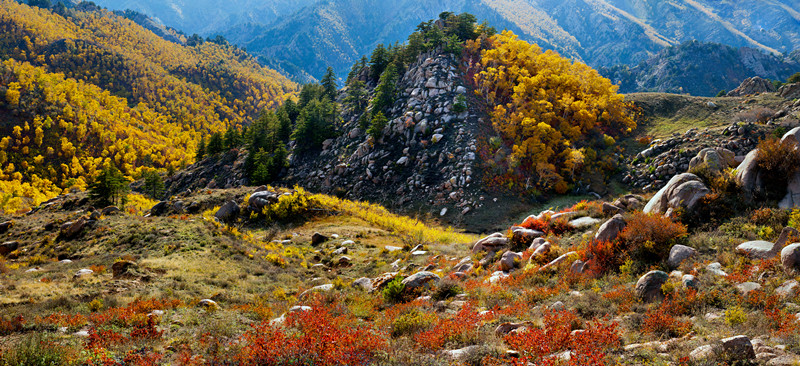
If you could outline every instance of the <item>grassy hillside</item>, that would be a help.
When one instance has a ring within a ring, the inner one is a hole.
[[[276,107],[294,91],[295,85],[275,72],[260,66],[246,53],[229,45],[207,42],[188,47],[166,41],[129,20],[99,9],[52,11],[5,0],[0,3],[0,27],[4,34],[0,47],[0,57],[4,60],[0,90],[3,94],[0,109],[6,118],[0,128],[3,136],[1,157],[4,185],[2,203],[13,209],[38,204],[61,188],[84,187],[99,169],[107,165],[115,165],[128,175],[137,176],[145,169],[175,169],[191,161],[201,133],[222,131],[228,127],[241,125],[265,109]]]

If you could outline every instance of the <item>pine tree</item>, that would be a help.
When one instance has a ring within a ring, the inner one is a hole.
[[[322,79],[321,83],[324,88],[325,95],[332,101],[336,101],[337,92],[338,86],[336,80],[336,76],[332,67],[328,66],[326,73]]]
[[[370,76],[372,80],[377,82],[391,61],[389,52],[383,44],[379,44],[372,53],[369,65],[370,65]]]
[[[228,150],[239,147],[242,143],[241,136],[239,132],[235,127],[231,126],[227,130],[224,136],[224,148]]]
[[[385,116],[382,112],[378,112],[372,119],[368,130],[367,131],[368,134],[376,139],[382,137],[383,131],[386,126],[388,122],[387,118]]]
[[[143,189],[146,195],[150,197],[151,199],[160,200],[164,194],[165,188],[164,182],[160,174],[154,170],[152,170],[147,172],[143,174],[144,182]]]
[[[130,189],[127,179],[124,176],[116,167],[112,166],[104,168],[89,187],[89,193],[90,199],[98,205],[102,206],[117,205],[123,207],[127,201],[127,194]]]
[[[205,138],[206,137],[202,136],[199,143],[197,147],[196,156],[196,160],[198,161],[202,160],[205,157],[206,153],[206,149]]]
[[[212,134],[210,138],[206,147],[206,153],[209,155],[215,155],[224,151],[224,143],[222,134],[217,132],[217,133]]]
[[[380,78],[380,82],[376,88],[375,96],[372,102],[372,109],[373,113],[386,111],[391,107],[394,102],[396,93],[396,80],[398,77],[398,68],[396,64],[392,63],[387,68]]]

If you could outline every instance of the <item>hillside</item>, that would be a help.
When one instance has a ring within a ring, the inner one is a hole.
[[[790,57],[782,58],[748,47],[736,48],[720,44],[691,41],[677,46],[671,46],[633,67],[621,65],[599,69],[600,73],[609,78],[620,87],[622,93],[646,92],[685,93],[696,96],[713,96],[722,90],[731,91],[747,78],[758,76],[766,79],[783,81],[800,70],[800,63]]]
[[[295,90],[295,85],[274,71],[261,67],[246,53],[229,45],[207,42],[189,47],[166,41],[129,20],[100,9],[60,9],[58,13],[5,0],[0,5],[0,27],[4,35],[0,45],[0,57],[3,61],[0,89],[3,94],[0,111],[5,118],[0,128],[2,133],[3,207],[23,208],[39,204],[63,188],[84,188],[104,166],[115,165],[127,175],[137,177],[149,169],[168,170],[187,165],[192,159],[201,134],[223,130],[231,126],[242,125],[266,108],[274,108]]]
[[[380,42],[387,45],[403,40],[419,23],[435,17],[442,12],[469,12],[501,29],[512,30],[524,39],[595,67],[638,64],[667,47],[692,40],[759,49],[764,52],[788,54],[800,47],[800,16],[797,2],[792,0],[723,2],[706,0],[659,1],[655,0],[611,0],[607,1],[583,0],[558,1],[502,0],[439,0],[430,2],[357,0],[330,0],[300,3],[275,17],[280,11],[264,11],[262,17],[240,20],[236,14],[249,7],[240,1],[227,2],[223,7],[201,4],[202,14],[187,13],[177,17],[183,7],[176,2],[146,1],[100,2],[105,6],[121,10],[129,7],[163,19],[167,25],[192,32],[191,27],[182,27],[188,22],[217,25],[217,20],[207,20],[208,15],[223,20],[224,25],[203,35],[210,36],[219,33],[262,58],[264,62],[301,80],[312,80],[320,77],[328,65],[333,66],[338,75],[344,75],[350,65]],[[276,3],[280,9],[284,3]]]

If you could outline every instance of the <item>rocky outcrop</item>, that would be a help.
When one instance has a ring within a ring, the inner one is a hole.
[[[689,164],[689,169],[700,168],[705,168],[710,170],[713,172],[720,172],[730,167],[736,167],[735,155],[733,151],[719,147],[714,148],[706,148],[700,151],[696,157],[692,158]]]
[[[775,87],[771,81],[756,76],[744,80],[737,88],[727,93],[727,97],[737,97],[777,91]]]
[[[443,53],[431,52],[420,56],[416,62],[412,63],[397,85],[399,91],[396,101],[387,113],[388,123],[380,138],[374,139],[360,131],[358,120],[362,115],[344,107],[342,134],[326,142],[324,150],[291,155],[289,172],[284,181],[287,185],[299,184],[308,189],[328,193],[339,192],[355,198],[373,200],[388,206],[405,207],[410,202],[425,202],[430,208],[430,212],[448,217],[457,217],[481,207],[481,188],[473,182],[478,182],[476,130],[480,123],[477,110],[473,113],[465,96],[469,91],[464,82],[457,60]],[[341,102],[348,94],[346,88],[339,96]]]
[[[671,216],[674,209],[681,208],[691,210],[698,202],[702,198],[711,192],[709,188],[696,175],[689,173],[684,173],[674,177],[648,202],[643,211],[646,213],[657,213]]]
[[[782,85],[778,90],[778,94],[782,97],[788,99],[796,99],[800,98],[800,83],[791,83],[793,84]]]

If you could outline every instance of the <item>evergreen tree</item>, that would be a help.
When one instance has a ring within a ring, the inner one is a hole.
[[[209,155],[215,155],[224,151],[224,144],[223,137],[221,133],[217,132],[217,133],[212,134],[210,138],[206,147],[206,153]]]
[[[377,82],[391,61],[389,52],[383,44],[379,44],[372,53],[370,61],[370,76],[372,80]]]
[[[164,181],[159,173],[154,170],[152,170],[143,174],[144,182],[143,189],[146,195],[150,197],[151,199],[160,200],[163,196],[165,189]]]
[[[231,126],[227,130],[224,136],[224,149],[229,150],[241,146],[242,142],[241,134],[239,132],[235,127]]]
[[[285,109],[279,109],[276,114],[278,122],[277,135],[278,140],[285,143],[289,142],[291,136],[293,125],[288,113]]]
[[[28,5],[43,8],[49,9],[52,5],[51,1],[49,0],[28,0]]]
[[[296,122],[300,112],[299,108],[296,102],[291,99],[287,99],[284,103],[279,109],[286,111],[287,114],[293,125]]]
[[[396,91],[396,81],[398,77],[398,68],[396,63],[391,63],[380,77],[380,82],[376,88],[375,96],[372,102],[372,109],[373,113],[382,112],[386,111],[391,107],[394,102]]]
[[[201,135],[201,138],[197,148],[196,155],[196,160],[198,161],[202,160],[205,156],[206,154],[206,150],[205,137]]]
[[[335,130],[335,119],[338,114],[334,105],[327,98],[320,100],[316,99],[311,101],[301,112],[296,124],[296,128],[292,136],[297,144],[297,149],[301,151],[318,148],[324,140],[334,136]]]
[[[345,104],[352,106],[354,113],[359,114],[363,113],[368,103],[368,93],[366,89],[366,85],[363,81],[357,80],[353,80],[349,85],[347,91],[347,95],[344,100]]]
[[[336,101],[337,92],[338,86],[336,80],[336,76],[332,67],[328,66],[326,73],[322,79],[321,83],[324,89],[325,95],[332,101]]]
[[[372,119],[367,133],[371,136],[377,139],[381,137],[383,133],[383,131],[386,126],[388,122],[387,118],[385,116],[382,112],[377,112]]]
[[[100,206],[104,206],[117,205],[123,208],[127,200],[127,194],[130,190],[127,179],[124,176],[115,166],[110,166],[102,170],[89,187],[89,195],[90,199]]]

